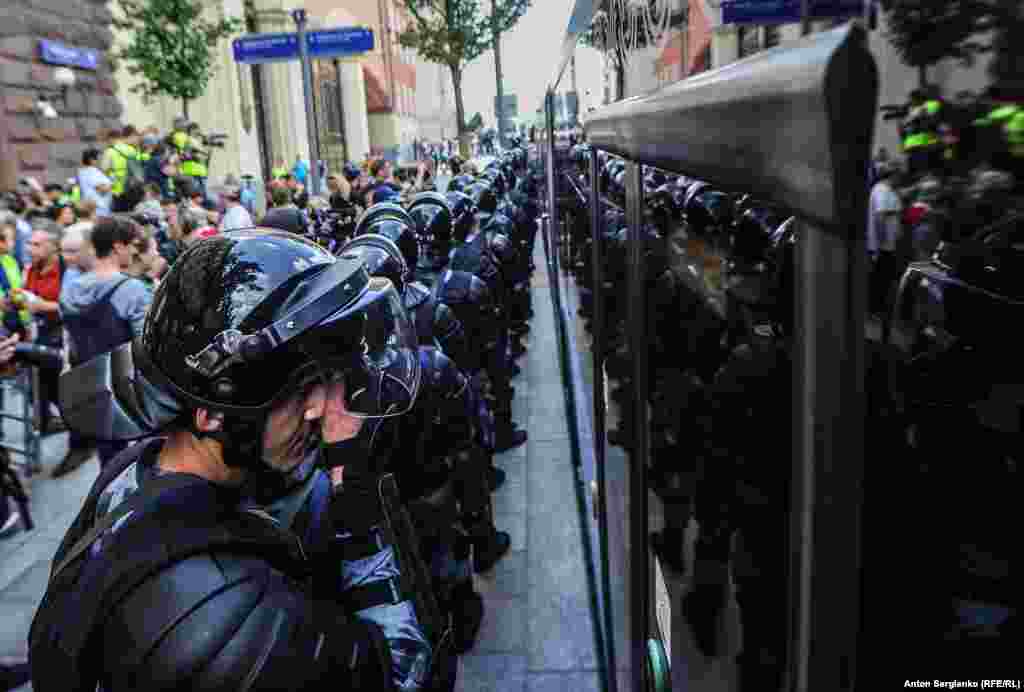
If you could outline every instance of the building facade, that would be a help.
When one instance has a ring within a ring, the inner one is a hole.
[[[30,176],[41,182],[64,182],[76,174],[84,148],[100,145],[109,130],[118,127],[123,108],[117,97],[117,85],[107,53],[112,44],[111,13],[105,2],[92,0],[5,0],[0,5],[0,190],[13,190],[21,177]],[[58,80],[73,75],[74,83],[65,89]],[[52,111],[36,105],[44,97]]]

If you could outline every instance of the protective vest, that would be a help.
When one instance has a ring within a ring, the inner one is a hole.
[[[107,173],[112,180],[112,194],[116,197],[122,195],[124,191],[124,185],[127,174],[128,164],[128,159],[138,159],[140,154],[138,150],[132,145],[120,143],[112,145],[109,149],[112,168]]]
[[[16,261],[10,254],[6,254],[0,257],[0,268],[3,272],[3,276],[0,280],[0,297],[5,297],[8,292],[13,289],[20,289],[22,285],[21,275]],[[28,326],[32,320],[31,314],[25,309],[18,311],[18,318],[22,326]]]
[[[431,290],[422,284],[415,282],[408,285],[403,298],[404,306],[414,323],[420,346],[438,348],[450,359],[458,365],[466,360],[468,347],[463,326],[451,308],[438,300]]]
[[[975,126],[988,127],[1001,126],[1005,137],[1009,153],[1016,158],[1024,158],[1024,109],[1014,103],[1010,105],[1000,106],[992,111],[985,117],[975,121]]]
[[[287,168],[280,167],[274,167],[271,172],[271,179],[276,180],[284,179],[288,174]]]
[[[450,269],[462,271],[478,276],[488,286],[499,308],[504,305],[505,288],[499,267],[489,251],[487,234],[480,230],[467,238],[465,242],[452,250],[450,257]]]
[[[940,140],[937,133],[936,121],[937,115],[941,109],[941,102],[937,100],[930,100],[912,110],[904,122],[903,129],[904,134],[903,145],[904,151],[938,144]]]
[[[239,513],[229,518],[216,516],[210,511],[198,511],[190,524],[176,524],[173,532],[164,530],[167,521],[161,521],[167,496],[191,493],[200,504],[207,484],[195,481],[168,486],[160,498],[154,497],[136,520],[117,532],[113,545],[89,560],[75,559],[68,553],[93,527],[101,491],[122,472],[138,460],[151,442],[137,445],[111,462],[94,486],[56,553],[47,591],[33,621],[29,637],[34,688],[45,690],[69,690],[79,692],[95,690],[104,673],[98,666],[94,635],[109,604],[115,603],[159,569],[204,551],[220,549],[258,554],[288,574],[306,576],[306,561],[293,536],[253,514]],[[185,481],[190,477],[181,475],[174,479]],[[153,604],[158,608],[178,604]]]
[[[182,163],[180,169],[182,175],[193,177],[206,177],[208,172],[205,163],[194,158],[195,154],[194,151],[199,146],[197,141],[186,133],[181,131],[177,131],[172,134],[172,142],[182,159]]]
[[[459,362],[459,367],[472,376],[483,367],[484,354],[493,349],[497,334],[497,309],[485,284],[471,273],[463,271],[446,270],[438,278],[433,287],[433,295],[436,301],[448,305],[462,324],[468,339],[476,348],[468,349],[463,362]]]

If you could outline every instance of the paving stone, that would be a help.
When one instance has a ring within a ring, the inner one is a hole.
[[[574,692],[602,692],[600,676],[597,672],[539,673],[531,672],[527,674],[526,687],[527,692],[566,692],[570,690]]]
[[[484,574],[476,575],[475,580],[477,591],[486,597],[509,597],[522,596],[527,593],[527,583],[526,572],[527,566],[526,551],[511,551],[499,561],[492,571]]]
[[[594,651],[595,643],[590,617],[589,598],[585,595],[563,593],[554,587],[551,591],[542,590],[531,583],[527,598],[526,637],[529,670],[556,671],[570,671],[584,669],[596,669],[597,658]]]
[[[473,652],[478,654],[489,653],[525,653],[527,646],[527,598],[521,596],[508,598],[492,596],[485,599],[485,612],[483,622]]]

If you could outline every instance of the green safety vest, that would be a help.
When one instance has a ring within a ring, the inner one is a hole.
[[[941,102],[937,100],[928,100],[921,106],[916,108],[909,114],[905,127],[905,136],[903,142],[904,151],[938,144],[940,140],[931,123],[926,124],[925,115],[930,121],[941,109]]]
[[[5,274],[11,289],[22,288],[22,283],[21,274],[16,261],[10,254],[6,254],[0,257],[0,268]],[[18,316],[21,322],[26,326],[31,325],[32,317],[27,309],[19,311]],[[0,290],[0,297],[6,297],[1,288]]]
[[[198,149],[198,142],[186,133],[179,131],[175,131],[172,136],[172,141],[177,150],[180,155],[184,156],[189,149]],[[195,160],[183,160],[180,169],[182,175],[193,177],[207,177],[208,173],[207,166],[203,162]]]
[[[1001,126],[1006,137],[1009,153],[1016,158],[1024,158],[1024,108],[1014,104],[997,107],[983,118],[976,120],[974,125],[984,127]]]
[[[272,169],[271,174],[272,179],[277,180],[285,178],[289,174],[286,168],[277,167]]]
[[[110,147],[112,165],[112,169],[107,172],[108,176],[112,179],[112,195],[119,196],[124,192],[124,184],[127,173],[128,158],[138,159],[140,155],[139,151],[133,146],[128,144],[115,144]]]

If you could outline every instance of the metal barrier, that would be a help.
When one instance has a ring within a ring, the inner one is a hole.
[[[38,395],[40,389],[38,368],[22,365],[13,374],[0,378],[0,386],[5,394],[9,391],[17,392],[21,399],[21,415],[15,415],[0,409],[0,425],[5,419],[21,424],[23,442],[21,447],[5,444],[1,445],[11,453],[22,457],[26,475],[31,476],[41,471],[41,432],[36,427],[36,421],[41,420],[40,416],[41,404]]]
[[[627,214],[630,241],[628,315],[629,342],[635,354],[645,345],[645,298],[642,285],[643,166],[653,166],[788,206],[800,223],[795,304],[791,559],[789,645],[787,691],[853,690],[859,620],[859,537],[864,425],[864,328],[866,284],[865,226],[867,211],[867,174],[877,102],[878,74],[861,24],[854,23],[672,85],[652,95],[621,101],[590,114],[584,128],[590,146],[627,158]],[[594,431],[600,487],[598,501],[602,548],[607,667],[615,671],[614,631],[629,626],[628,666],[636,692],[648,689],[647,657],[651,571],[648,558],[646,463],[633,463],[629,472],[629,542],[631,546],[629,623],[610,622],[604,435],[605,425],[603,355],[594,349]],[[634,359],[633,448],[637,459],[649,457],[647,364]],[[590,158],[594,285],[601,286],[600,207],[596,156]],[[558,222],[555,194],[553,99],[549,90],[545,150],[550,224]],[[594,343],[602,343],[601,305],[595,305]],[[549,227],[550,257],[557,257],[558,231]]]

